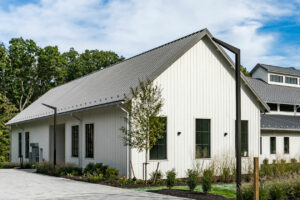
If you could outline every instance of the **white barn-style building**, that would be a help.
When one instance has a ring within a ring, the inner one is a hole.
[[[247,78],[249,83],[264,101],[264,102],[268,104],[270,108],[270,112],[261,115],[261,121],[260,156],[262,160],[266,158],[270,161],[284,159],[288,161],[294,158],[300,161],[300,71],[292,67],[287,68],[263,64],[257,64],[251,72],[252,78]]]
[[[53,161],[53,111],[41,104],[45,103],[57,107],[58,111],[57,146],[57,162],[68,163],[74,163],[82,167],[91,162],[101,162],[119,170],[121,176],[133,177],[133,173],[138,178],[143,178],[142,169],[145,157],[143,152],[139,153],[135,149],[127,148],[122,141],[121,127],[126,127],[125,117],[127,112],[122,109],[125,94],[129,94],[130,88],[138,86],[139,80],[151,79],[162,88],[162,96],[164,100],[162,116],[166,118],[167,124],[166,137],[151,149],[148,170],[149,174],[155,170],[158,162],[160,163],[160,171],[165,172],[174,168],[179,177],[185,177],[187,169],[192,168],[198,163],[208,164],[216,160],[235,158],[235,88],[234,65],[230,58],[220,46],[213,42],[211,33],[206,29],[197,32],[145,52],[114,65],[82,77],[52,89],[45,94],[7,123],[12,126],[11,137],[11,162],[19,162],[19,157],[23,155],[25,162],[30,156],[37,161]],[[242,90],[241,94],[242,112],[242,138],[243,164],[253,156],[259,156],[260,148],[260,115],[269,109],[268,105],[259,97],[242,74]]]

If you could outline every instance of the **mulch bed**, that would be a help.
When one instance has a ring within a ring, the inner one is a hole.
[[[170,189],[162,189],[164,190],[159,190],[147,191],[150,192],[157,193],[161,194],[174,196],[188,198],[200,200],[227,200],[229,199],[222,196],[211,194],[206,194],[201,192],[193,191],[184,190]]]

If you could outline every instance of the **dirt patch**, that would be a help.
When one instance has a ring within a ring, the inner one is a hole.
[[[188,198],[200,200],[227,200],[229,199],[222,196],[211,194],[206,194],[201,192],[193,191],[184,190],[170,189],[162,189],[164,190],[160,190],[148,191],[149,192],[157,193],[161,194],[174,196]]]

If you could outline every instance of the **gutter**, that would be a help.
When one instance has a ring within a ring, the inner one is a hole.
[[[130,169],[130,163],[131,159],[130,152],[130,148],[128,143],[127,141],[126,148],[126,177],[127,179],[131,178]],[[120,104],[116,105],[124,112],[126,113],[126,131],[127,133],[130,129],[130,125],[129,124],[130,120],[130,116],[129,111],[124,108],[125,107],[120,106]],[[124,100],[123,102],[120,103],[124,104]],[[127,136],[128,138],[128,133],[126,134]]]
[[[78,165],[82,168],[83,168],[82,161],[82,156],[83,158],[82,153],[83,153],[82,150],[83,143],[82,142],[83,134],[81,133],[82,131],[81,132],[82,124],[81,126],[82,122],[82,120],[77,116],[73,114],[75,113],[71,113],[71,117],[75,118],[78,122],[78,135],[79,139],[78,150]]]
[[[74,113],[83,111],[92,109],[104,107],[112,105],[116,105],[122,102],[123,102],[123,100],[119,100],[119,101],[110,102],[110,103],[101,104],[93,106],[77,109],[64,112],[57,113],[57,115],[61,115]],[[39,117],[26,120],[14,122],[11,123],[9,122],[4,125],[15,125],[15,124],[27,122],[37,120],[44,119],[48,118],[52,116],[52,114],[48,115]]]

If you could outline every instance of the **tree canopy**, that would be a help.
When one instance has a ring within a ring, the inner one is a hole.
[[[0,43],[0,129],[0,162],[7,160],[9,151],[9,131],[5,124],[16,112],[24,110],[31,103],[52,88],[64,83],[68,82],[92,72],[101,69],[125,59],[112,51],[86,50],[82,53],[77,52],[73,47],[67,52],[61,53],[57,46],[52,46],[40,47],[32,39],[25,39],[21,38],[12,38],[9,42],[8,47]]]

